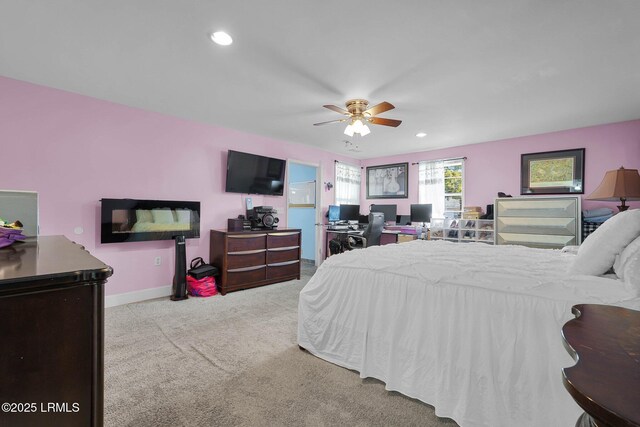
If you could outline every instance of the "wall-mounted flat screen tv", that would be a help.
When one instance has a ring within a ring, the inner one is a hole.
[[[271,195],[282,196],[284,190],[285,168],[286,164],[285,160],[229,150],[227,158],[226,192]]]
[[[157,240],[170,240],[177,236],[184,236],[188,238],[200,238],[200,202],[188,201],[142,200],[133,199],[101,199],[101,243],[112,243]]]

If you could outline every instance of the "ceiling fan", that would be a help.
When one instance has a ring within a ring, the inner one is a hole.
[[[389,119],[376,117],[376,115],[395,108],[390,102],[382,102],[372,107],[368,108],[368,101],[363,99],[353,99],[345,102],[346,110],[334,105],[324,105],[323,107],[344,115],[348,117],[337,120],[315,123],[315,126],[323,125],[331,123],[349,122],[344,132],[347,136],[352,136],[356,133],[364,136],[370,133],[367,123],[395,127],[399,126],[402,122],[401,120]]]

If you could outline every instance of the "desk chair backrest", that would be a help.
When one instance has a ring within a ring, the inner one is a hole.
[[[363,236],[366,240],[367,244],[366,245],[367,247],[376,245],[380,245],[381,235],[383,230],[384,224],[384,214],[380,212],[373,212],[369,214],[369,221],[367,226],[364,232],[363,231]]]

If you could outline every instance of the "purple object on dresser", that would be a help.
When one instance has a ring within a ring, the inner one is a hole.
[[[0,227],[0,248],[8,246],[19,240],[24,240],[26,236],[22,235],[22,229],[15,229]]]

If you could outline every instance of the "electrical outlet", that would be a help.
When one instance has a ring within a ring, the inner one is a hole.
[[[160,266],[161,264],[161,258],[162,257],[158,256],[156,257],[155,257],[154,261],[154,265],[156,266]]]

